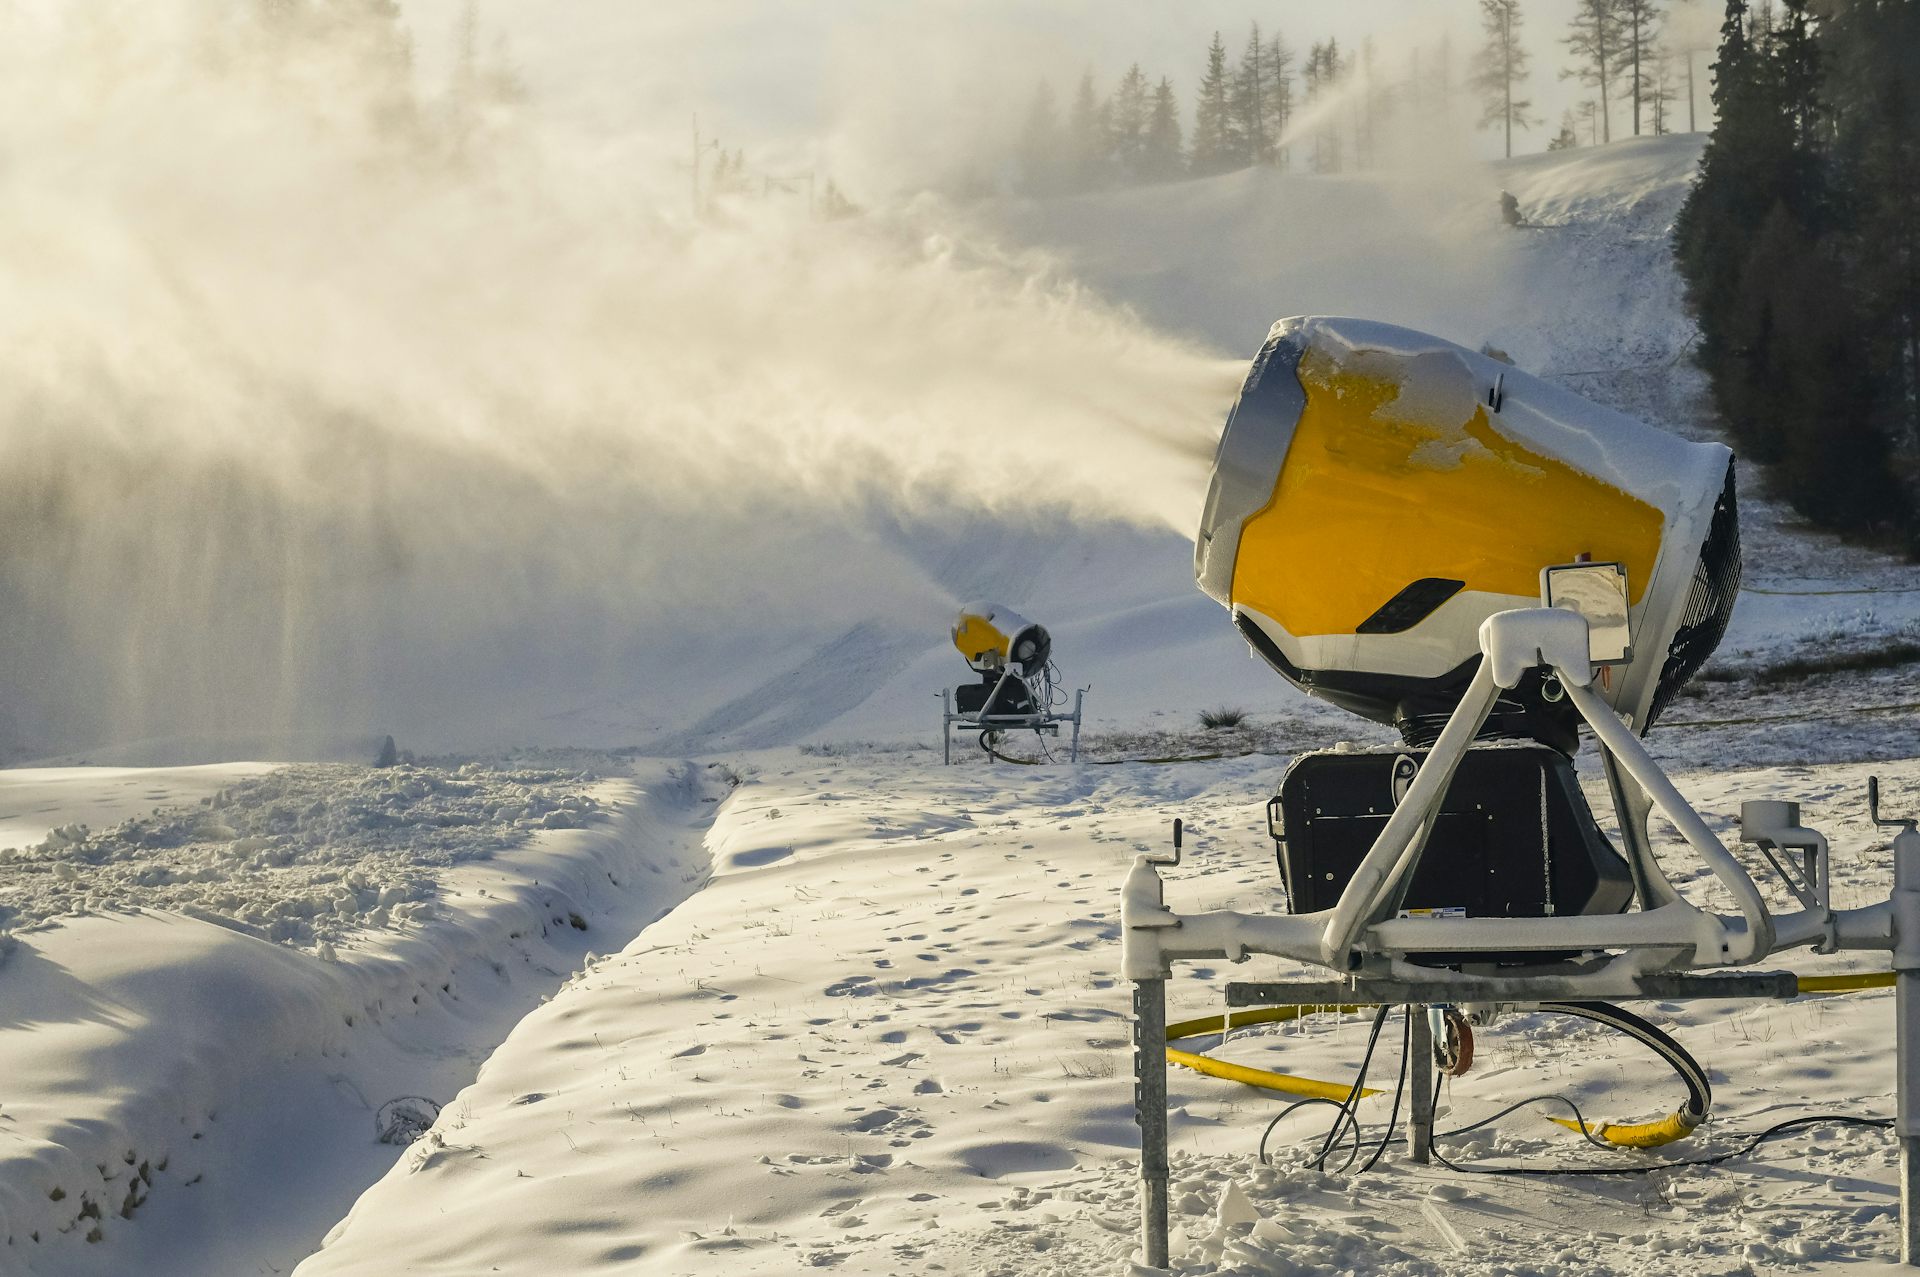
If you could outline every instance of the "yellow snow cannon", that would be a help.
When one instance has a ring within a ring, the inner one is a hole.
[[[1003,732],[1014,728],[1031,729],[1039,736],[1057,736],[1062,723],[1073,724],[1070,759],[1076,761],[1084,689],[1077,690],[1071,715],[1055,708],[1065,695],[1055,689],[1056,672],[1051,660],[1051,637],[1046,629],[1004,606],[980,600],[963,606],[950,632],[955,647],[981,679],[943,693],[943,750],[949,763],[952,723],[979,729],[980,743],[990,756],[998,758],[995,746]]]
[[[1008,666],[1017,667],[1022,677],[1030,677],[1045,669],[1051,650],[1051,637],[1044,628],[1004,606],[983,601],[964,604],[951,631],[953,643],[975,672],[997,675]]]
[[[1600,690],[1642,735],[1719,642],[1737,595],[1740,557],[1731,452],[1721,445],[1682,440],[1535,378],[1495,358],[1407,329],[1355,319],[1311,317],[1281,320],[1255,359],[1222,434],[1196,543],[1199,588],[1224,606],[1252,648],[1291,683],[1362,716],[1398,726],[1410,744],[1430,742],[1479,664],[1478,629],[1496,611],[1540,606],[1543,568],[1589,561],[1594,570],[1559,578],[1571,589],[1624,592],[1624,617],[1617,602]],[[1532,737],[1571,751],[1576,714],[1536,678],[1496,708],[1495,734]]]
[[[1261,658],[1303,691],[1400,730],[1401,746],[1302,753],[1293,760],[1269,806],[1270,831],[1291,909],[1304,914],[1334,908],[1468,690],[1482,662],[1479,629],[1495,613],[1546,606],[1570,608],[1586,616],[1595,692],[1642,735],[1723,636],[1737,593],[1740,561],[1731,452],[1722,446],[1682,440],[1548,384],[1492,357],[1407,329],[1348,318],[1283,319],[1257,355],[1222,434],[1196,545],[1196,576]],[[1607,760],[1629,858],[1624,860],[1595,821],[1573,769],[1581,717],[1555,676],[1541,666],[1498,695],[1473,744],[1454,763],[1411,873],[1390,905],[1404,916],[1545,918],[1622,912],[1637,894],[1656,904],[1668,898],[1645,836],[1646,798]],[[1452,952],[1441,949],[1407,955],[1419,964],[1536,966],[1574,957],[1573,951]]]

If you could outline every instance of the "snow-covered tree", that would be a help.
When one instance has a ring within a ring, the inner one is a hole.
[[[1199,177],[1226,171],[1232,164],[1229,136],[1229,91],[1225,47],[1217,30],[1208,51],[1207,66],[1198,91],[1190,158],[1192,172]]]
[[[1178,177],[1184,170],[1181,128],[1177,103],[1170,80],[1163,76],[1153,93],[1145,132],[1141,176],[1148,181],[1166,181]]]
[[[1263,164],[1271,161],[1272,149],[1268,115],[1270,65],[1257,21],[1251,25],[1249,37],[1229,91],[1229,137],[1240,164]]]

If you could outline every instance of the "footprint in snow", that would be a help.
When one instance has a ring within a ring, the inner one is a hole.
[[[872,977],[863,975],[849,977],[826,987],[824,991],[826,996],[847,996],[858,997],[871,996],[877,991],[872,985]]]

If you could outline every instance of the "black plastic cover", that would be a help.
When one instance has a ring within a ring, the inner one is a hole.
[[[1742,566],[1734,466],[1730,460],[1723,491],[1715,506],[1709,531],[1693,576],[1682,618],[1669,647],[1642,732],[1649,728],[1714,651],[1725,634],[1738,595]]]
[[[1401,908],[1463,911],[1466,917],[1529,917],[1618,913],[1633,898],[1630,870],[1595,822],[1568,758],[1548,746],[1513,744],[1472,747],[1461,760]],[[1397,752],[1322,752],[1303,755],[1288,769],[1272,810],[1277,860],[1293,910],[1304,913],[1332,908],[1392,814],[1415,768],[1425,762],[1425,749]],[[1474,955],[1476,962],[1540,962],[1553,954]],[[1437,953],[1415,956],[1431,965],[1457,965],[1466,956]]]

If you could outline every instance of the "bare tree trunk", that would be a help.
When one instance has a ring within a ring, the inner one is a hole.
[[[1633,42],[1633,70],[1632,74],[1633,114],[1633,134],[1638,137],[1641,133],[1641,102],[1642,98],[1640,64],[1640,40],[1636,37]]]
[[[1502,9],[1503,25],[1503,80],[1505,107],[1504,123],[1505,127],[1505,151],[1507,159],[1512,157],[1512,135],[1513,113],[1512,90],[1514,77],[1513,62],[1513,49],[1511,29],[1511,5]]]
[[[1610,143],[1610,112],[1608,94],[1608,76],[1605,50],[1601,49],[1597,54],[1597,59],[1600,96],[1602,141]]]

